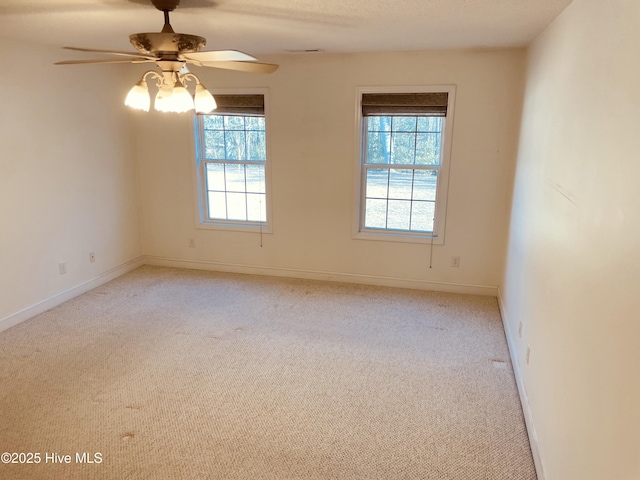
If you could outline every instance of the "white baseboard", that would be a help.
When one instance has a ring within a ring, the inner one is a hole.
[[[406,279],[394,277],[296,269],[275,267],[262,267],[249,265],[202,261],[195,261],[153,256],[143,256],[122,264],[78,285],[58,293],[0,319],[0,333],[22,322],[120,276],[145,264],[190,269],[288,277],[393,287],[491,296],[497,296],[499,289],[495,286],[474,285]]]
[[[538,480],[545,480],[544,468],[533,418],[520,366],[516,344],[516,340],[509,326],[510,324],[507,319],[507,315],[500,289],[498,291],[498,302],[506,338],[511,359],[522,408],[535,466]]]
[[[427,281],[384,276],[310,270],[275,267],[264,267],[249,265],[206,261],[188,260],[155,256],[144,256],[144,264],[151,265],[200,270],[217,271],[248,274],[299,278],[328,281],[406,288],[478,295],[497,296],[498,290],[497,286],[488,286]]]
[[[116,278],[144,264],[143,257],[139,257],[130,261],[113,268],[95,277],[80,284],[58,293],[10,315],[0,319],[0,332],[8,329],[22,322],[88,291]]]

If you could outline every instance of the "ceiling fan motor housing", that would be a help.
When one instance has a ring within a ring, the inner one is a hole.
[[[202,37],[194,35],[177,33],[155,33],[139,33],[130,35],[130,42],[139,52],[157,55],[168,54],[166,55],[199,52],[206,44],[206,39]]]

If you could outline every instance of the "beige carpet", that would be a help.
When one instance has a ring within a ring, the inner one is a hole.
[[[522,414],[495,298],[151,267],[143,267],[0,334],[0,452],[39,452],[40,464],[0,464],[0,479],[399,479],[529,480],[536,478]],[[98,464],[77,463],[76,453],[83,454]],[[50,463],[71,454],[71,464]]]

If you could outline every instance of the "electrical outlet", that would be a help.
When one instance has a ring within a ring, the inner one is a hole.
[[[95,263],[96,259],[95,257],[95,253],[94,252],[90,252],[89,255],[89,259],[90,263]]]
[[[519,327],[519,332],[518,330],[519,336],[519,338],[522,338],[523,324],[524,323],[520,322]]]
[[[529,364],[530,360],[530,356],[531,350],[529,346],[527,346],[526,359],[527,366]]]
[[[192,248],[195,248],[195,239],[191,238],[189,238],[188,241],[188,246]]]
[[[66,274],[67,272],[66,262],[60,262],[59,265],[59,271],[60,275]]]
[[[451,257],[451,267],[459,268],[460,266],[460,257],[458,256],[453,256],[455,257]]]

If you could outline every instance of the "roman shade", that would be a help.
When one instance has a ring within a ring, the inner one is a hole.
[[[217,104],[217,109],[211,112],[212,115],[219,114],[260,115],[264,115],[264,95],[260,94],[236,94],[228,95],[223,94],[214,96]]]
[[[448,98],[448,92],[431,92],[427,93],[362,93],[362,116],[406,115],[415,115],[446,116],[447,112]]]

